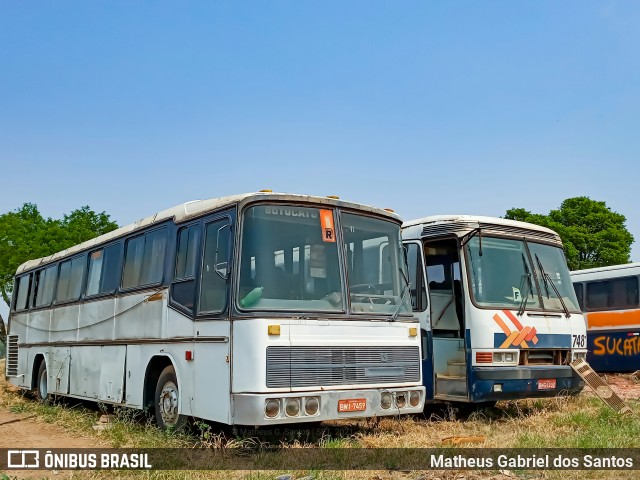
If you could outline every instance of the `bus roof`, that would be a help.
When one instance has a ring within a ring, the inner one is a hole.
[[[602,278],[611,278],[619,276],[640,274],[640,262],[631,263],[616,265],[571,271],[571,276],[575,278],[576,281],[590,280]]]
[[[162,211],[115,230],[46,257],[27,261],[18,267],[16,274],[20,274],[24,272],[62,259],[91,248],[114,240],[153,225],[171,219],[178,224],[207,214],[222,208],[238,204],[240,208],[249,203],[261,201],[273,201],[320,204],[359,210],[387,217],[401,223],[400,216],[391,211],[352,202],[345,201],[335,198],[296,194],[265,192],[255,192],[203,200],[190,201]]]
[[[496,217],[469,215],[433,215],[405,222],[403,225],[403,230],[408,233],[409,237],[420,237],[426,235],[427,231],[431,230],[435,233],[455,233],[464,234],[476,228],[482,228],[490,231],[492,230],[503,234],[521,236],[525,233],[532,234],[533,237],[537,236],[544,240],[562,244],[560,238],[556,232],[548,228],[530,223]]]

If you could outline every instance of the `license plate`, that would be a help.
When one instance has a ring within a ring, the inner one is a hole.
[[[366,398],[360,398],[358,399],[351,399],[339,400],[338,405],[338,412],[345,412],[366,411]]]
[[[556,379],[539,379],[537,383],[538,390],[548,390],[555,389],[556,387]]]

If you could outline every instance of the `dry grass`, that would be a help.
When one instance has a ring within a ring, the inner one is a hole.
[[[191,434],[159,432],[141,412],[122,408],[113,410],[114,420],[112,428],[99,432],[92,429],[102,412],[99,406],[72,401],[45,407],[30,397],[22,394],[2,380],[0,384],[0,410],[37,416],[37,421],[55,424],[73,435],[87,438],[94,445],[109,447],[166,448],[195,448],[202,447],[222,449],[250,448],[263,445],[284,447],[282,455],[292,455],[291,450],[314,447],[329,448],[439,448],[446,437],[485,437],[481,443],[469,444],[470,448],[549,447],[640,447],[640,403],[632,402],[633,416],[622,417],[589,395],[567,398],[500,402],[499,408],[479,410],[468,415],[461,415],[453,408],[443,409],[429,419],[420,417],[388,418],[372,420],[329,422],[319,429],[307,430],[286,429],[286,434],[250,436],[198,422]],[[373,480],[414,480],[431,479],[452,480],[533,478],[544,478],[569,480],[583,478],[637,478],[636,472],[535,471],[515,473],[456,471],[401,472],[393,471],[330,471],[316,472],[300,471],[288,472],[266,471],[153,471],[149,472],[119,471],[103,472],[69,472],[55,478],[121,478],[162,479],[247,478],[253,480],[271,479],[286,473],[297,479],[310,475],[316,479]]]

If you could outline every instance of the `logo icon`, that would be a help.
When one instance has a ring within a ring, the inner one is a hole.
[[[39,450],[7,450],[7,467],[10,468],[24,469],[33,468],[39,468]]]
[[[509,319],[516,329],[512,331],[497,312],[493,317],[494,321],[499,325],[507,337],[499,348],[506,348],[519,346],[522,348],[529,348],[530,346],[527,342],[531,341],[535,345],[539,341],[535,327],[523,326],[518,319],[514,316],[512,312],[508,310],[503,310],[502,313]]]

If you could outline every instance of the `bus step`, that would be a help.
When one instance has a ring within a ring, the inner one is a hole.
[[[466,376],[456,375],[446,375],[436,374],[436,395],[458,396],[462,396],[466,397],[467,393],[467,380]]]
[[[448,366],[447,371],[447,375],[452,376],[459,376],[464,377],[466,374],[466,369],[467,365],[465,361],[454,360],[450,360],[447,362]]]
[[[626,414],[633,412],[630,408],[590,366],[584,359],[578,359],[571,363],[570,365],[603,402],[618,412]]]

